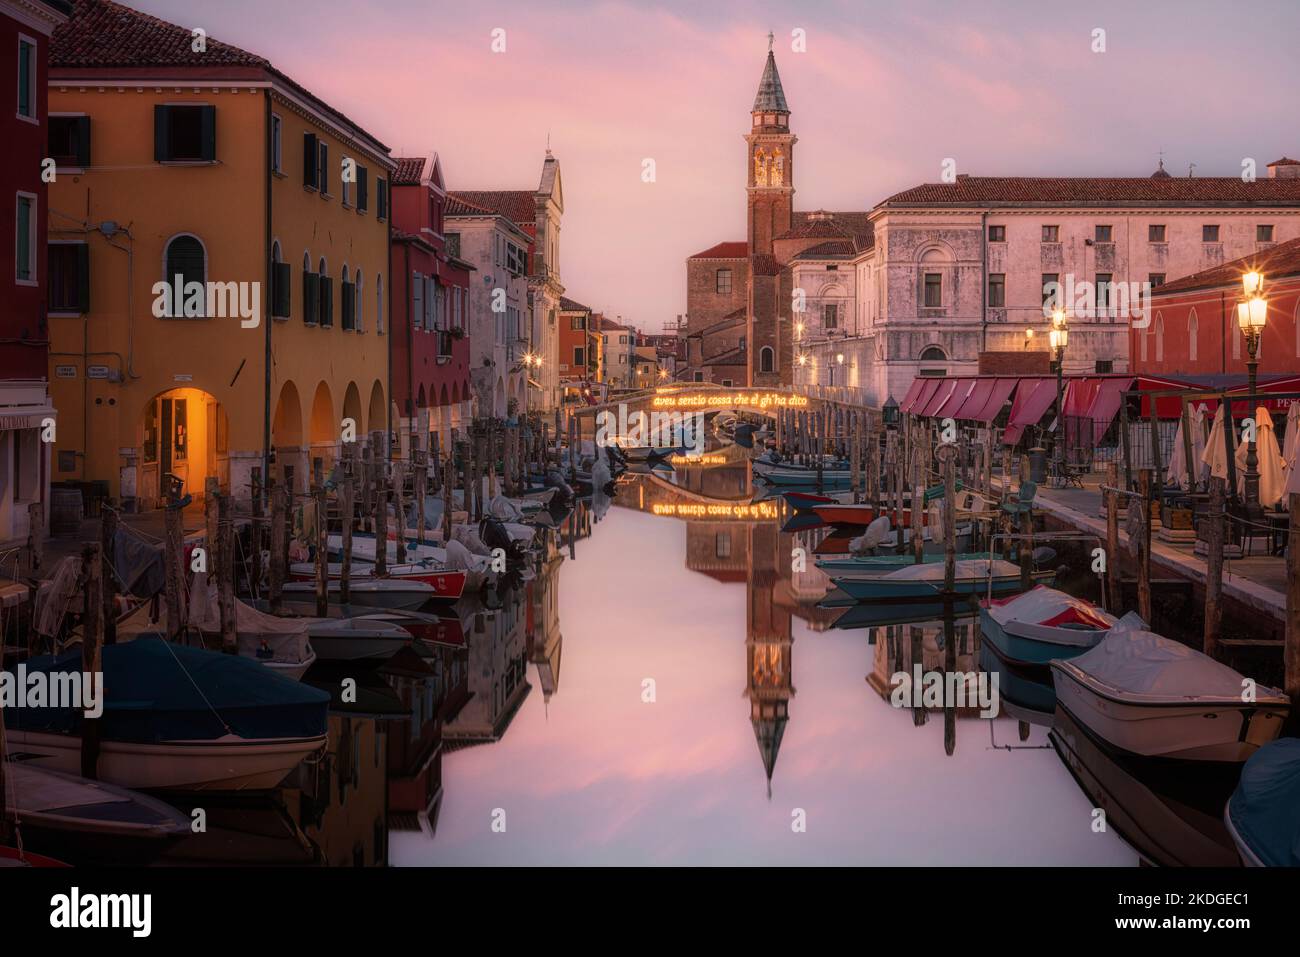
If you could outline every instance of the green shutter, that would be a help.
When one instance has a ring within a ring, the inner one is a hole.
[[[76,165],[81,168],[87,168],[91,165],[90,116],[85,116],[75,117],[75,137]]]
[[[321,276],[319,281],[320,287],[320,326],[325,327],[331,327],[333,323],[332,277]]]
[[[17,278],[21,280],[30,280],[32,276],[32,267],[33,251],[31,247],[31,228],[32,202],[28,197],[20,196],[17,201]]]
[[[19,98],[18,111],[20,115],[32,118],[35,114],[31,81],[33,48],[30,43],[20,40],[19,45],[20,58],[19,63]]]
[[[317,175],[317,137],[312,132],[304,133],[304,149],[303,182],[305,186],[314,188],[318,186]]]
[[[215,106],[201,106],[201,159],[208,161],[216,161],[216,141]]]
[[[368,209],[368,170],[364,167],[358,166],[357,171],[357,210],[364,211]]]
[[[169,151],[171,111],[169,107],[157,104],[154,108],[155,128],[155,161],[163,162],[171,159]]]
[[[316,324],[318,320],[319,293],[318,274],[304,271],[303,276],[303,316],[305,324]]]
[[[320,157],[319,168],[319,190],[322,195],[327,194],[329,189],[329,151],[328,146],[320,143],[319,148]]]
[[[89,247],[88,243],[77,244],[77,301],[79,311],[84,314],[90,312],[90,282]]]
[[[279,318],[289,318],[291,307],[290,287],[291,279],[291,266],[287,263],[278,262],[272,264],[272,315]]]

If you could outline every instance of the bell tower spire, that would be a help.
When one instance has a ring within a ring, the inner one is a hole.
[[[748,242],[750,255],[772,254],[772,240],[789,229],[792,221],[793,195],[793,148],[797,138],[789,130],[789,110],[773,52],[774,35],[769,32],[767,57],[751,112],[751,130],[747,135]]]

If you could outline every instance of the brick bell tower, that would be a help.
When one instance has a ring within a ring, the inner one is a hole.
[[[772,254],[772,240],[791,228],[793,207],[793,148],[797,138],[789,130],[789,112],[772,49],[773,35],[769,33],[769,50],[752,111],[751,131],[745,137],[747,143],[748,243],[750,256]]]
[[[772,50],[773,35],[769,33],[769,51],[751,114],[751,131],[746,135],[748,175],[747,184],[749,274],[746,337],[749,387],[774,387],[792,382],[792,346],[788,322],[781,321],[789,312],[789,271],[773,256],[774,240],[791,229],[793,214],[793,148],[797,138],[789,130],[789,112]]]

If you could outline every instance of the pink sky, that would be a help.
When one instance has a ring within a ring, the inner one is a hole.
[[[744,135],[771,29],[795,132],[796,208],[869,209],[894,191],[936,179],[945,156],[972,175],[1147,175],[1162,151],[1173,175],[1238,175],[1243,156],[1263,165],[1282,155],[1300,155],[1293,100],[1299,71],[1290,45],[1300,28],[1300,9],[1292,2],[1260,2],[1244,7],[1214,3],[1099,3],[1072,10],[1009,0],[989,4],[731,3],[434,3],[427,0],[322,0],[310,6],[261,0],[133,0],[138,8],[255,51],[368,128],[400,155],[439,151],[451,188],[536,188],[547,140],[561,163],[566,205],[562,229],[561,276],[569,296],[654,332],[685,309],[684,259],[719,240],[744,239]],[[506,53],[490,52],[491,30],[506,29]],[[806,30],[807,53],[791,52],[791,30]],[[1107,53],[1091,53],[1093,29],[1106,29]],[[657,180],[641,182],[644,158],[656,160]]]

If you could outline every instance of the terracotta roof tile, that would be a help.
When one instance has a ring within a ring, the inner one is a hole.
[[[1300,275],[1300,238],[1273,246],[1269,249],[1184,277],[1162,284],[1152,292],[1157,297],[1191,290],[1224,286],[1240,287],[1241,275],[1252,270],[1262,273],[1266,280],[1287,276]]]
[[[691,255],[687,259],[742,259],[748,256],[748,246],[746,241],[727,241],[715,245],[701,252]]]
[[[421,181],[423,169],[426,161],[424,157],[401,157],[395,158],[398,165],[391,178],[392,185],[396,186],[419,185]]]
[[[810,260],[840,258],[851,258],[857,251],[853,240],[839,239],[820,243],[801,252],[792,258],[799,260]]]
[[[536,212],[533,192],[528,190],[456,190],[449,193],[450,197],[474,207],[502,215],[521,226],[534,227],[536,222]]]
[[[928,183],[894,194],[882,202],[879,206],[1072,206],[1125,205],[1141,206],[1258,205],[1300,205],[1300,179],[1260,179],[1247,184],[1238,177],[1099,178],[1091,177],[987,177],[959,176],[955,183]]]
[[[560,301],[560,306],[563,311],[574,311],[591,312],[590,307],[567,297],[561,296]]]
[[[774,256],[766,254],[762,254],[751,257],[751,270],[754,275],[759,276],[774,276],[780,274],[780,265]]]

